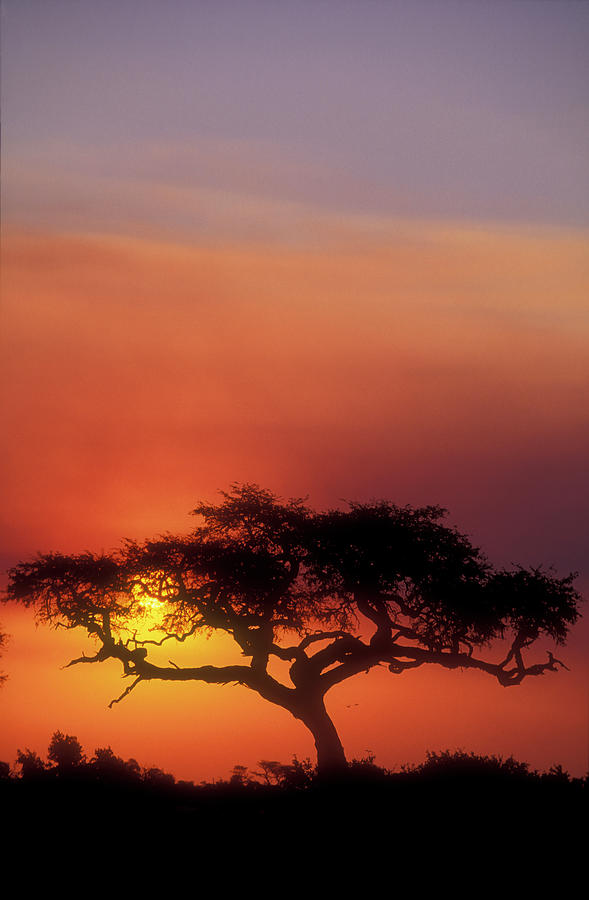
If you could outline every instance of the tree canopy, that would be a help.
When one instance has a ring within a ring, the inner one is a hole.
[[[345,766],[345,756],[337,731],[325,708],[325,695],[335,684],[382,664],[395,676],[425,664],[484,671],[506,688],[564,665],[548,650],[545,660],[529,662],[530,647],[541,637],[562,645],[579,614],[580,596],[573,586],[574,575],[559,577],[551,570],[536,568],[495,569],[468,537],[444,522],[446,511],[437,506],[403,507],[384,500],[317,512],[302,499],[283,500],[257,485],[235,485],[215,504],[199,503],[192,513],[199,518],[196,529],[184,536],[165,534],[142,543],[126,540],[118,551],[108,554],[46,554],[12,568],[6,598],[35,608],[39,620],[56,626],[85,629],[97,644],[96,654],[71,660],[70,665],[117,659],[130,682],[115,704],[143,681],[157,680],[241,684],[287,710],[313,732],[320,770]],[[248,663],[224,666],[198,665],[187,667],[159,665],[148,659],[152,646],[217,631],[231,635]],[[133,624],[148,603],[161,602],[160,637],[139,635]],[[289,663],[289,677],[282,682],[268,671],[272,658]]]

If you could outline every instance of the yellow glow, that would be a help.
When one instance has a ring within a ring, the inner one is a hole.
[[[162,621],[165,615],[170,611],[169,604],[164,600],[152,595],[149,591],[165,596],[170,593],[157,575],[147,580],[134,584],[131,590],[134,602],[134,614],[128,618],[125,624],[125,628],[133,632],[162,631]]]
[[[165,603],[155,598],[147,596],[143,596],[139,601],[139,605],[142,610],[147,614],[151,612],[156,612],[166,605]]]

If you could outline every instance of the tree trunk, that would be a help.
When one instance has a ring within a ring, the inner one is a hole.
[[[317,753],[318,774],[321,776],[338,774],[346,769],[347,763],[343,747],[336,729],[330,717],[327,712],[322,698],[318,701],[314,698],[306,703],[301,704],[300,711],[297,716],[307,727],[311,732],[313,736]]]

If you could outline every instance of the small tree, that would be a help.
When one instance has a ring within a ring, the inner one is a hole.
[[[89,767],[92,773],[100,780],[104,782],[117,782],[122,783],[127,782],[131,783],[139,781],[141,774],[141,770],[137,761],[132,758],[126,761],[115,755],[111,747],[103,748],[96,748],[90,763]]]
[[[65,735],[60,731],[56,731],[52,736],[49,746],[47,755],[49,760],[54,764],[59,774],[64,775],[70,773],[82,765],[85,761],[85,756],[82,746],[76,737],[71,735]]]
[[[288,711],[313,734],[321,773],[346,766],[343,747],[324,702],[331,687],[382,664],[395,676],[426,664],[486,672],[506,688],[564,665],[550,651],[544,661],[527,662],[530,648],[541,637],[561,645],[578,617],[579,595],[573,587],[573,574],[562,578],[542,569],[495,570],[467,537],[443,522],[445,511],[437,506],[400,507],[387,501],[349,504],[348,509],[314,513],[301,499],[285,501],[254,485],[234,485],[218,504],[200,503],[194,511],[201,523],[187,536],[166,535],[141,543],[126,541],[120,551],[107,555],[51,553],[12,568],[7,598],[36,607],[38,619],[56,626],[85,629],[98,645],[97,653],[72,660],[69,665],[118,660],[131,682],[114,704],[141,683],[154,680],[241,684]],[[231,635],[248,663],[223,666],[158,664],[147,657],[151,646],[216,632]],[[160,603],[162,638],[138,638],[137,624],[147,604]],[[282,682],[268,671],[272,658],[289,663],[289,678]],[[479,656],[479,650],[500,642],[493,656]]]
[[[36,752],[26,748],[23,752],[18,748],[17,755],[17,766],[19,766],[21,778],[25,780],[37,780],[43,777],[47,770],[46,765]]]

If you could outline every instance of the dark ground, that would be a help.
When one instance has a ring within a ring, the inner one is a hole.
[[[401,873],[420,883],[441,868],[440,876],[462,878],[464,872],[476,870],[483,881],[517,871],[528,879],[557,874],[563,889],[576,866],[586,866],[589,779],[574,779],[558,768],[542,775],[515,761],[448,753],[430,756],[426,763],[399,773],[390,773],[367,761],[352,764],[345,777],[320,779],[307,762],[265,770],[273,784],[262,784],[263,772],[254,779],[239,771],[231,781],[197,785],[178,781],[158,770],[127,769],[127,763],[99,773],[90,762],[67,767],[47,766],[25,776],[0,778],[0,800],[5,838],[2,847],[43,844],[45,852],[78,867],[94,858],[120,859],[133,858],[144,874],[152,864],[167,866],[174,857],[180,865],[214,866],[231,879],[244,864],[289,870],[315,858],[341,882],[363,871],[380,871],[393,887]]]

